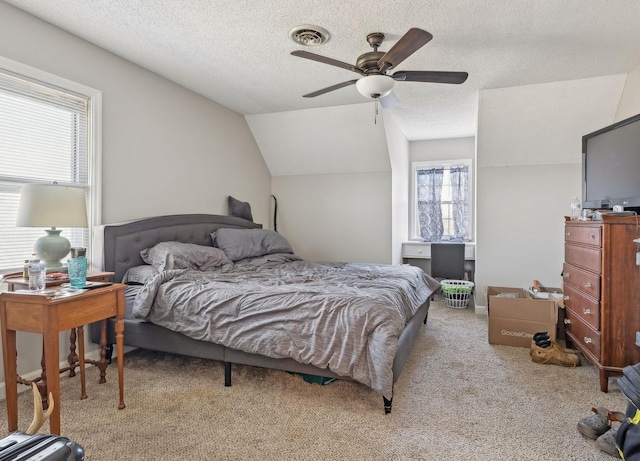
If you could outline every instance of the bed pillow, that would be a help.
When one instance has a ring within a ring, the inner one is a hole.
[[[123,278],[122,283],[127,284],[145,284],[155,276],[159,272],[157,268],[149,264],[132,267],[125,274]]]
[[[231,262],[224,252],[219,248],[180,242],[171,241],[169,242],[161,242],[153,247],[140,252],[143,261],[157,268],[158,272],[170,269],[194,269],[203,271],[210,270]]]
[[[277,253],[294,253],[286,239],[276,232],[271,230],[257,229],[244,229],[222,228],[211,234],[212,242],[214,246],[222,249],[230,260],[235,261],[243,259]]]
[[[250,204],[247,202],[243,202],[229,195],[228,200],[229,215],[236,217],[242,218],[253,222],[253,219]]]

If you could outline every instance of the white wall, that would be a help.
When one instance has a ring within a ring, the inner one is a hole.
[[[103,222],[108,223],[155,215],[197,212],[227,214],[226,196],[231,195],[251,203],[254,217],[257,222],[269,223],[271,178],[244,118],[238,114],[55,27],[0,1],[0,56],[28,65],[102,91],[103,95],[103,192]],[[41,342],[36,335],[18,334],[19,372],[26,373],[40,368]],[[61,360],[67,353],[61,345]],[[69,336],[62,334],[63,341]]]
[[[374,124],[374,107],[373,103],[245,116],[272,175],[272,193],[278,200],[278,231],[286,237],[299,255],[309,260],[371,262],[390,263],[392,259],[392,216],[391,169],[383,116],[379,116]]]
[[[581,136],[612,123],[619,103],[625,80],[624,74],[583,80],[480,91],[477,143],[477,200],[476,305],[482,307],[486,304],[485,291],[487,285],[527,287],[536,279],[546,286],[560,287],[563,255],[563,218],[570,213],[570,203],[573,196],[581,197]]]
[[[416,141],[410,142],[410,160],[413,162],[439,160],[470,159],[475,160],[475,137],[465,137],[463,138],[456,138]],[[473,166],[475,170],[475,161]]]
[[[318,108],[275,113],[247,115],[246,120],[265,160],[270,172],[274,176],[289,175],[325,174],[390,171],[389,160],[383,119],[380,115],[374,121],[374,102],[369,103]]]
[[[390,113],[384,111],[384,117],[386,136],[392,173],[391,178],[392,182],[391,189],[391,264],[402,264],[402,243],[407,237],[409,230],[409,213],[410,179],[406,172],[410,170],[410,143]]]
[[[319,261],[345,261],[356,262],[389,263],[391,256],[391,172],[386,172],[320,175],[305,175],[275,176],[272,181],[274,194],[278,199],[278,230],[291,244],[295,252],[305,259]]]
[[[617,122],[636,115],[640,114],[640,65],[628,74],[624,89],[616,115],[614,122]]]

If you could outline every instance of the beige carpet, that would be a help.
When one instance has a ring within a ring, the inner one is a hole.
[[[590,414],[591,406],[603,406],[624,412],[626,401],[612,378],[608,395],[599,391],[596,369],[589,364],[573,369],[531,363],[526,348],[488,345],[486,337],[486,318],[475,316],[473,309],[453,310],[436,300],[411,356],[395,388],[393,413],[384,415],[381,397],[360,384],[340,381],[323,386],[305,383],[302,378],[288,373],[234,365],[232,387],[224,388],[221,363],[136,350],[125,357],[125,410],[117,410],[118,397],[115,367],[108,369],[108,384],[98,385],[96,368],[88,370],[87,399],[81,400],[78,378],[62,379],[62,433],[85,447],[88,460],[247,460],[325,460],[612,460],[576,431],[577,420]],[[20,395],[20,428],[26,428],[31,420],[32,396],[28,393]],[[0,434],[6,434],[6,411],[3,401],[0,407]]]

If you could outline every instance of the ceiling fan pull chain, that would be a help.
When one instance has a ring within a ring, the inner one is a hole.
[[[375,98],[374,101],[374,124],[377,124],[378,106],[378,98]]]

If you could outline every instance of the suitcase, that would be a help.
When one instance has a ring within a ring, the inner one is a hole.
[[[16,432],[0,440],[0,461],[68,461],[82,461],[85,459],[83,447],[62,436],[40,434],[30,435],[20,432]]]

